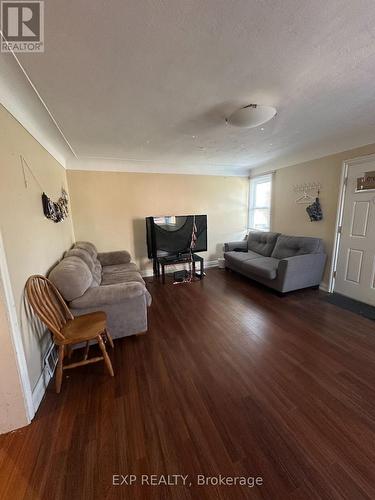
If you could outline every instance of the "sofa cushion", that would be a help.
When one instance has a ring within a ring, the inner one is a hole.
[[[79,248],[83,249],[89,253],[94,260],[94,262],[97,257],[97,250],[95,246],[90,242],[79,241],[74,244],[74,248]]]
[[[230,251],[224,253],[225,260],[231,265],[237,266],[237,267],[243,263],[243,262],[254,259],[261,258],[262,256],[254,252],[250,251],[244,252]]]
[[[90,242],[84,242],[80,241],[75,243],[73,250],[82,250],[88,253],[92,259],[93,263],[93,267],[91,269],[93,277],[93,284],[96,286],[100,285],[102,278],[102,266],[97,256],[97,250],[95,246]]]
[[[267,257],[271,256],[272,252],[274,249],[279,233],[267,232],[263,232],[260,231],[256,232],[250,232],[248,238],[248,249],[252,251]]]
[[[49,274],[49,278],[59,291],[63,297],[68,302],[82,296],[91,285],[93,280],[91,271],[87,265],[81,258],[75,256],[71,256],[65,258],[56,265]]]
[[[94,308],[100,308],[107,305],[120,304],[129,299],[133,299],[140,296],[146,296],[146,300],[150,303],[150,299],[147,296],[147,291],[144,285],[136,282],[129,283],[123,283],[115,284],[93,288],[91,288],[82,296],[73,301],[68,305],[73,309],[77,308],[81,309]],[[126,314],[126,308],[123,303],[122,314]]]
[[[114,273],[118,271],[137,271],[137,267],[135,263],[131,262],[127,263],[119,264],[116,264],[107,266],[103,266],[102,269],[103,275],[105,274],[109,274]]]
[[[97,254],[98,259],[100,262],[102,266],[130,263],[131,259],[131,256],[129,252],[124,250],[119,250],[121,251],[102,252]]]
[[[263,278],[271,280],[275,279],[277,275],[277,271],[279,263],[279,260],[271,257],[261,257],[261,258],[250,260],[244,262],[243,267],[246,271]]]
[[[307,237],[301,237],[284,235],[280,235],[277,240],[276,244],[271,256],[274,258],[281,259],[295,256],[296,255],[300,255],[314,253],[320,253],[322,250],[322,243],[321,239],[317,238]]]
[[[76,247],[71,249],[64,254],[64,257],[70,257],[72,256],[81,258],[87,265],[92,273],[93,269],[94,271],[94,261],[90,253],[85,250],[81,248]]]
[[[102,280],[102,267],[99,261],[97,259],[95,262],[94,268],[92,273],[93,277],[93,281],[96,285],[100,285]]]
[[[101,285],[107,285],[119,283],[134,282],[138,282],[144,284],[144,281],[137,269],[136,265],[133,263],[127,263],[125,264],[117,264],[109,266],[103,266],[103,271]]]
[[[135,271],[128,271],[124,270],[123,272],[119,271],[115,273],[108,273],[104,274],[102,279],[101,286],[114,284],[121,283],[138,282],[144,284],[144,281],[142,277],[139,272]]]

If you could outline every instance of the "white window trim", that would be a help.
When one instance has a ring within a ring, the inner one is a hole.
[[[271,231],[272,219],[272,213],[273,191],[274,171],[269,173],[258,175],[259,176],[250,177],[249,182],[249,191],[248,214],[248,231]],[[269,180],[271,183],[271,188],[270,205],[263,207],[255,207],[254,202],[255,198],[254,194],[256,185],[259,182],[264,182]],[[268,224],[268,228],[266,229],[253,228],[252,212],[256,209],[269,209]]]

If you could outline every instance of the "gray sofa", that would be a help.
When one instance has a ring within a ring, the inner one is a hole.
[[[123,337],[147,331],[147,308],[151,303],[151,297],[135,264],[131,262],[130,254],[125,251],[98,253],[95,246],[88,242],[77,242],[70,250],[65,253],[64,258],[49,272],[49,278],[56,286],[67,303],[73,315],[78,316],[87,313],[100,310],[107,313],[107,325],[113,338]]]
[[[270,232],[250,232],[248,238],[242,241],[225,243],[224,254],[226,268],[231,269],[278,291],[282,293],[304,288],[317,286],[321,283],[326,259],[321,238],[289,236]]]

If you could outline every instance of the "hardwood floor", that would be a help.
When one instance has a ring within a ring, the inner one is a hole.
[[[51,385],[33,423],[26,428],[0,437],[0,498],[8,500],[29,499],[115,499],[119,498],[234,499],[375,499],[375,334],[373,322],[324,301],[322,292],[311,290],[297,292],[282,298],[236,274],[212,268],[202,282],[176,286],[149,282],[148,286],[153,296],[149,334],[115,341],[115,351],[111,354],[116,376],[110,379],[101,365],[75,369],[64,378],[61,395],[56,395]],[[198,475],[263,477],[263,485],[251,488],[244,486],[198,486]],[[186,474],[192,486],[140,486],[141,474]],[[131,486],[112,486],[113,474],[137,474],[137,482]]]

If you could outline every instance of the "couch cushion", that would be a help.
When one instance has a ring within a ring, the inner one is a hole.
[[[75,243],[73,250],[83,250],[89,254],[93,262],[93,266],[91,269],[93,277],[93,285],[96,286],[100,285],[102,278],[102,267],[100,262],[97,257],[97,250],[95,246],[90,242],[84,242],[80,241]]]
[[[137,269],[136,264],[132,263],[127,263],[123,264],[117,264],[109,266],[103,266],[103,270],[102,279],[101,285],[107,285],[119,283],[124,283],[134,281],[144,283],[144,281]]]
[[[97,250],[95,246],[91,242],[87,242],[79,241],[74,244],[74,248],[80,248],[86,250],[91,256],[94,260],[94,262],[97,257]]]
[[[94,271],[94,261],[89,252],[81,248],[75,247],[77,248],[73,248],[65,253],[63,257],[70,257],[72,256],[81,258],[87,265],[92,273],[93,269]]]
[[[102,279],[101,286],[116,284],[121,283],[138,282],[144,284],[144,281],[142,277],[139,272],[135,271],[127,271],[119,271],[116,273],[107,273],[103,275]]]
[[[267,257],[271,256],[273,250],[275,246],[279,233],[268,232],[264,232],[258,231],[260,232],[250,232],[248,238],[248,249],[262,255]]]
[[[96,258],[94,268],[92,273],[93,275],[93,281],[96,283],[94,284],[100,285],[102,280],[102,267],[99,261]]]
[[[230,252],[225,252],[224,255],[225,260],[230,264],[228,265],[240,266],[243,262],[254,259],[261,258],[262,256],[254,252],[250,251],[245,252],[229,251]]]
[[[119,271],[136,271],[138,270],[136,264],[132,262],[128,262],[130,263],[116,264],[107,266],[103,266],[102,268],[103,276],[104,274],[113,273]]]
[[[55,285],[65,300],[70,301],[83,295],[92,284],[93,279],[92,274],[88,266],[81,258],[75,256],[71,256],[65,258],[56,265],[49,274],[49,278]]]
[[[275,258],[280,259],[291,257],[298,255],[308,254],[313,253],[318,253],[322,251],[322,240],[318,238],[306,237],[301,237],[284,235],[280,235],[277,240],[276,244],[271,256]]]
[[[243,267],[246,271],[256,275],[263,278],[272,280],[276,278],[277,274],[278,264],[279,266],[279,260],[271,257],[261,257],[261,258],[250,260],[244,262]]]

